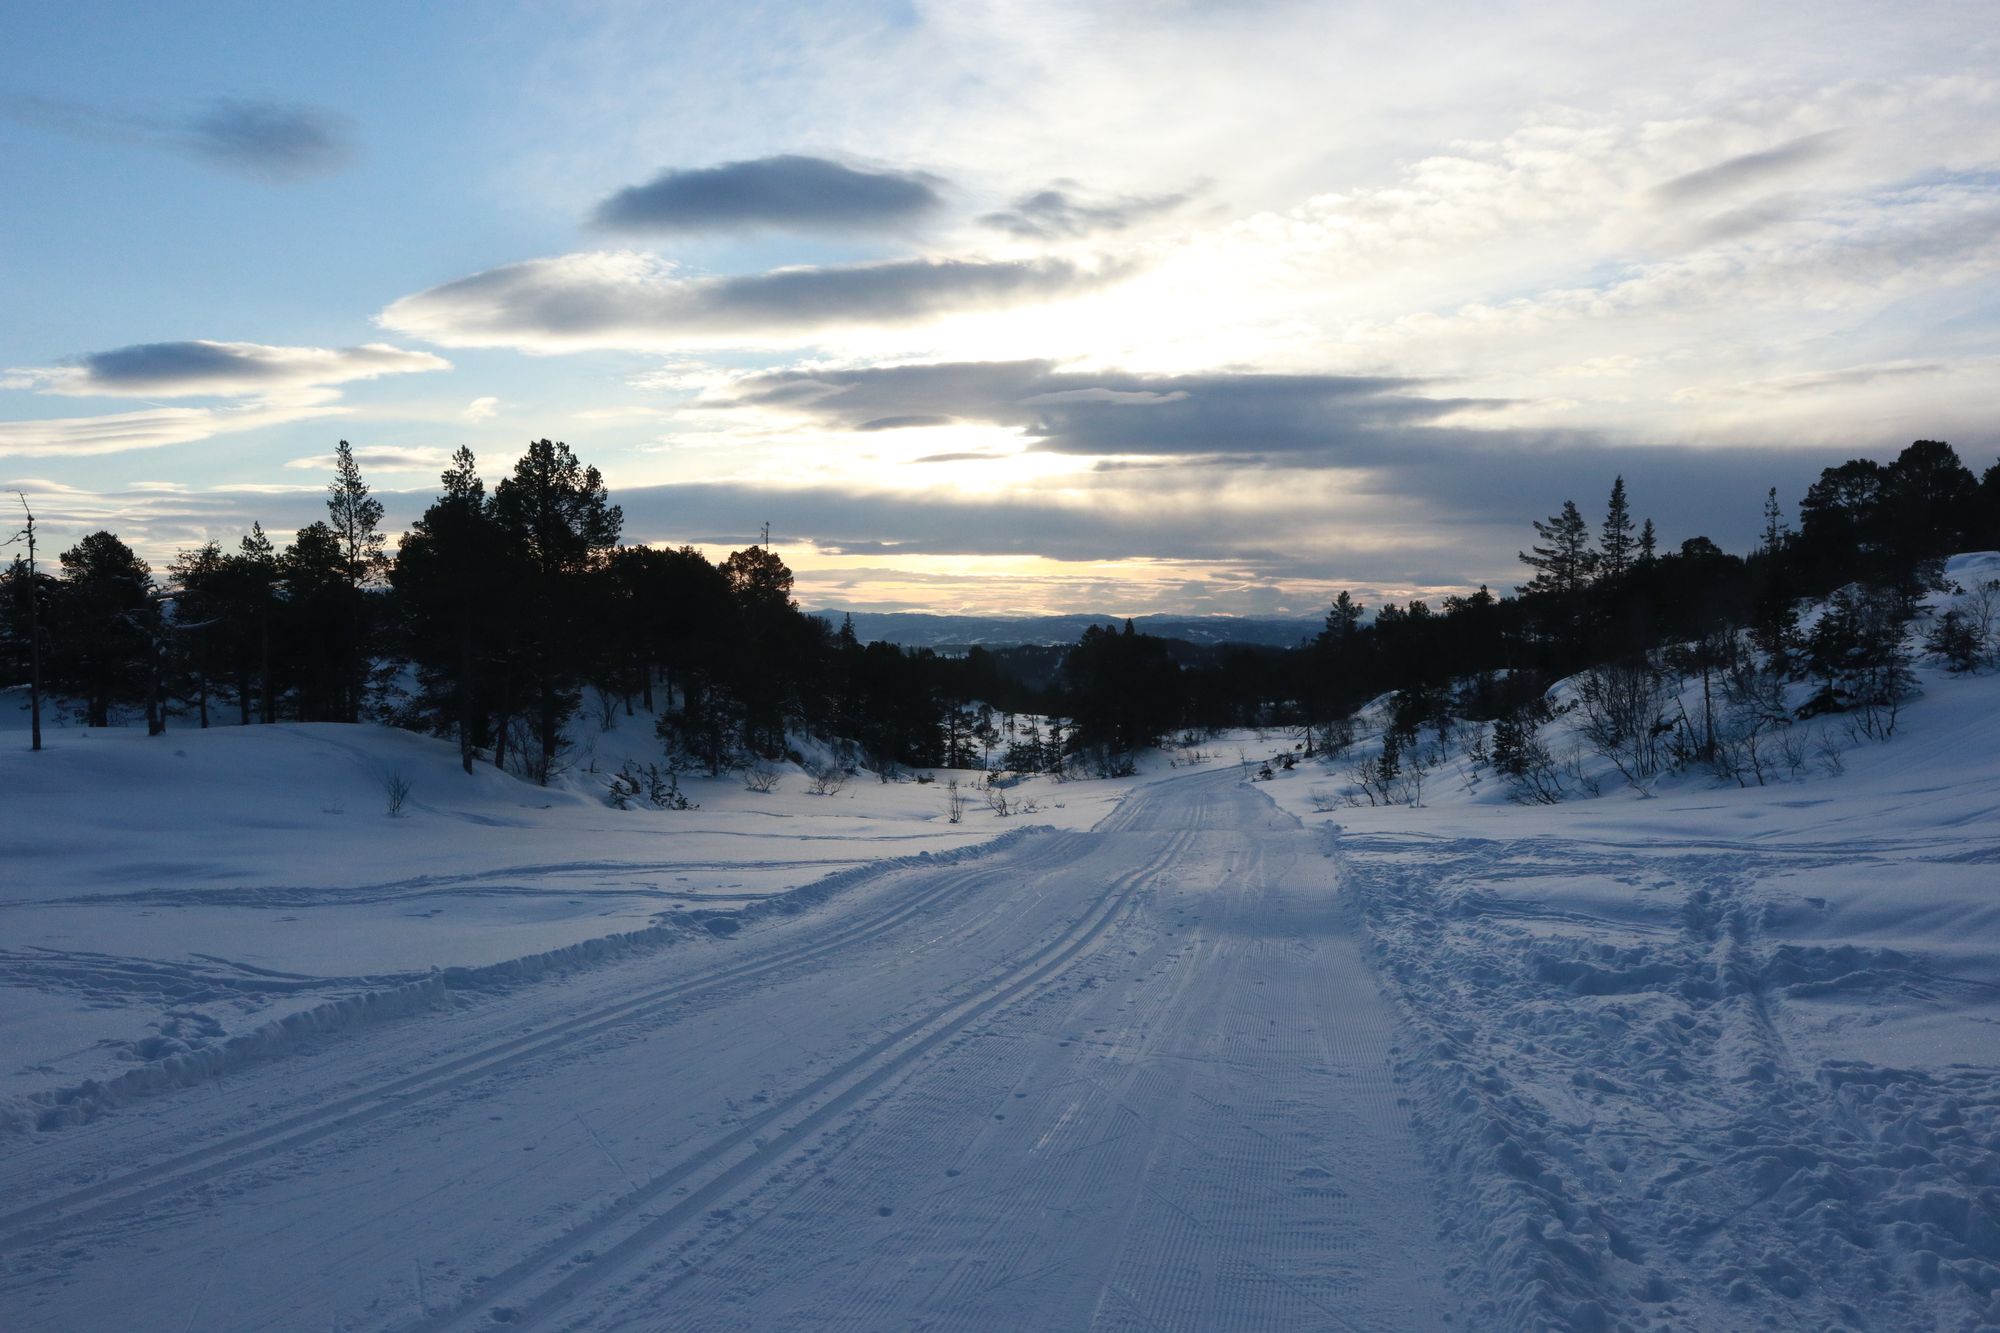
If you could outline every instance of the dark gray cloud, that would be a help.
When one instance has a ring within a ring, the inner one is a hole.
[[[192,150],[218,164],[248,174],[277,179],[296,179],[338,170],[353,155],[344,119],[318,108],[267,102],[229,99],[215,102],[188,124],[186,132]]]
[[[666,234],[770,228],[799,232],[851,233],[902,228],[937,210],[942,204],[937,178],[923,173],[858,168],[815,156],[788,154],[700,168],[667,170],[649,182],[620,190],[597,205],[591,219],[599,227],[625,233]]]
[[[1062,371],[1045,361],[928,364],[831,372],[778,371],[742,380],[731,389],[733,403],[799,410],[827,424],[852,429],[884,429],[884,423],[929,423],[952,418],[1017,428],[1041,451],[1099,455],[1226,455],[1350,465],[1391,456],[1433,432],[1487,438],[1491,432],[1454,431],[1438,423],[1458,412],[1501,405],[1487,400],[1420,396],[1426,382],[1402,377],[1218,373],[1178,376]]]
[[[894,549],[982,552],[1038,550],[1071,558],[1256,558],[1274,578],[1319,564],[1325,577],[1359,577],[1327,565],[1325,524],[1354,524],[1352,501],[1371,497],[1369,526],[1395,550],[1405,579],[1414,566],[1505,579],[1529,523],[1574,498],[1589,514],[1601,509],[1614,476],[1625,476],[1636,514],[1655,519],[1665,542],[1700,533],[1740,551],[1753,543],[1767,486],[1792,506],[1822,469],[1861,453],[1887,458],[1902,442],[1879,440],[1856,446],[1716,448],[1618,442],[1586,433],[1483,428],[1451,421],[1448,414],[1478,400],[1418,397],[1435,383],[1395,377],[1229,374],[1170,376],[1062,371],[1043,361],[903,366],[839,372],[772,372],[734,385],[735,402],[800,411],[832,428],[848,428],[901,415],[942,416],[1015,428],[1041,449],[1103,457],[1091,473],[1101,505],[1050,511],[1030,502],[949,511],[950,517],[926,527],[927,500],[903,520],[889,503],[876,515],[886,527],[829,527],[834,540],[881,540]],[[1233,488],[1272,495],[1271,507],[1254,513],[1197,503],[1189,497]],[[850,502],[828,496],[814,513],[837,517]],[[1298,557],[1278,557],[1273,534],[1287,534]],[[1978,458],[1990,455],[1991,441],[1967,441]],[[1314,509],[1348,518],[1314,520]]]
[[[883,417],[860,423],[855,429],[864,432],[874,432],[913,428],[932,427],[952,424],[957,418],[939,414],[908,414],[904,415]]]
[[[1239,524],[1195,525],[1193,531],[1168,518],[1187,512],[1186,501],[1129,508],[1113,504],[1068,505],[1025,494],[974,498],[829,486],[787,488],[747,483],[711,483],[621,489],[615,497],[624,509],[629,539],[686,541],[724,549],[747,544],[756,524],[769,519],[775,539],[810,540],[827,549],[857,555],[932,554],[1041,555],[1063,561],[1144,557],[1202,560],[1287,559],[1274,531],[1260,534]]]
[[[393,374],[448,369],[450,363],[432,354],[378,343],[337,349],[201,340],[137,344],[84,355],[68,366],[18,370],[44,392],[75,396],[173,397],[180,396],[234,396],[310,386],[324,386]]]
[[[377,318],[385,326],[447,346],[518,346],[535,350],[668,346],[793,337],[841,327],[899,325],[966,310],[1005,307],[1075,295],[1123,277],[1130,270],[1110,264],[1093,269],[1061,258],[1007,261],[909,259],[856,265],[788,268],[757,274],[685,279],[653,256],[628,253],[591,253],[528,261],[492,269],[398,300]]]
[[[0,98],[0,117],[87,141],[121,143],[178,152],[239,173],[274,181],[295,180],[334,171],[355,155],[347,121],[336,113],[312,106],[245,99],[217,99],[188,114],[145,114],[121,111],[66,99],[23,95]]]
[[[83,356],[79,361],[91,385],[105,389],[133,388],[150,389],[169,382],[207,382],[221,377],[257,379],[273,378],[277,367],[248,358],[224,343],[185,341],[133,345]]]
[[[1007,209],[981,217],[982,224],[1027,239],[1070,239],[1108,231],[1122,231],[1150,217],[1172,211],[1192,198],[1192,190],[1152,196],[1127,196],[1090,200],[1078,195],[1075,182],[1060,181],[1050,187],[1016,198]]]
[[[1798,138],[1770,149],[1734,157],[1665,182],[1653,189],[1654,196],[1662,202],[1679,205],[1698,202],[1746,188],[1754,187],[1825,158],[1839,147],[1840,136],[1837,131],[1825,131]]]
[[[768,518],[779,541],[807,541],[849,555],[1037,555],[1064,561],[1150,560],[1218,563],[1263,580],[1329,580],[1390,585],[1506,588],[1526,577],[1513,553],[1533,538],[1531,524],[1573,499],[1595,523],[1615,476],[1624,476],[1635,516],[1654,520],[1668,549],[1698,532],[1739,553],[1755,547],[1766,486],[1775,486],[1788,511],[1820,471],[1857,453],[1846,449],[1733,450],[1567,445],[1529,453],[1430,446],[1414,447],[1393,463],[1356,470],[1321,469],[1245,475],[1237,467],[1186,459],[1161,468],[1094,475],[1084,498],[1059,501],[1039,494],[985,496],[726,483],[619,489],[629,540],[690,542],[722,551],[743,546],[756,525]],[[1889,458],[1889,448],[1858,452]]]

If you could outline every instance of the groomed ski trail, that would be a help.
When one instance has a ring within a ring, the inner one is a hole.
[[[0,1165],[0,1323],[18,1330],[153,1327],[445,1330],[463,1328],[1400,1328],[1441,1326],[1466,1293],[1450,1289],[1463,1266],[1439,1241],[1435,1199],[1390,1070],[1397,1038],[1329,863],[1310,835],[1231,774],[1206,774],[1140,789],[1092,832],[1039,835],[964,866],[893,868],[873,888],[805,920],[716,946],[706,969],[650,958],[509,998],[519,1009],[503,1027],[484,1011],[392,1026],[68,1132]],[[431,1060],[392,1058],[418,1031]]]

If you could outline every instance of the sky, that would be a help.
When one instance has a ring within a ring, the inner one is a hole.
[[[1697,533],[1748,550],[1768,486],[1790,505],[1824,466],[1944,438],[1978,471],[2000,456],[2000,26],[1987,2],[1911,3],[1226,3],[561,4],[75,4],[15,7],[0,55],[0,487],[26,493],[51,551],[107,527],[156,563],[210,538],[231,546],[254,519],[281,536],[320,516],[333,445],[348,439],[397,531],[421,513],[453,448],[470,445],[491,485],[534,438],[558,438],[603,472],[633,542],[694,544],[718,559],[770,530],[807,607],[982,613],[1315,615],[1336,588],[1397,600],[1523,580],[1516,552],[1566,498],[1597,515],[1616,475],[1669,546]]]

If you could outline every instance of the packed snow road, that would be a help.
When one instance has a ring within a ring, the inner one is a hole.
[[[963,864],[889,869],[809,917],[519,990],[448,1014],[394,1023],[82,1126],[0,1144],[0,1325],[12,1330],[606,1328],[1409,1328],[1441,1325],[1467,1293],[1446,1291],[1434,1196],[1389,1069],[1397,1031],[1362,956],[1358,926],[1314,837],[1231,774],[1207,774],[1143,787],[1092,832],[1038,834]]]

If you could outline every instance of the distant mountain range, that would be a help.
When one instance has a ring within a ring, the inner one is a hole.
[[[903,613],[845,612],[837,608],[809,612],[838,627],[844,615],[852,615],[855,633],[862,642],[884,641],[906,647],[954,648],[1073,644],[1091,624],[1123,627],[1124,617],[1085,614],[1015,618]],[[1221,616],[1134,616],[1135,628],[1146,634],[1202,645],[1241,644],[1291,648],[1316,634],[1323,626],[1317,618],[1268,618]]]

